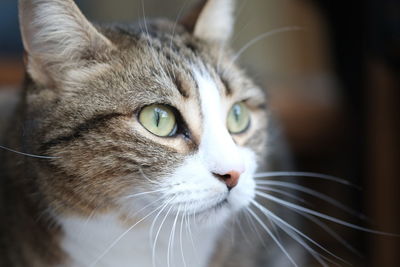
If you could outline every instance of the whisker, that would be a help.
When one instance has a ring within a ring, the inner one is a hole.
[[[167,207],[168,203],[165,203],[165,204],[156,215],[155,218],[154,218],[149,231],[149,238],[152,242],[153,238],[153,231],[157,220],[160,215],[166,207]]]
[[[193,221],[196,222],[197,221],[196,218],[196,214],[197,210],[194,210],[193,215]],[[196,224],[193,225],[196,226]]]
[[[232,37],[230,42],[233,43],[235,43],[240,36],[240,35],[251,23],[255,21],[255,18],[250,18],[249,20],[248,18],[243,26],[242,24],[240,29],[236,29],[233,36]],[[217,68],[216,66],[217,73],[220,73],[221,69],[221,62],[223,51],[226,47],[227,46],[221,45],[220,44],[218,55],[217,64]],[[235,21],[237,21],[238,18],[243,11],[245,6],[247,3],[246,1],[242,1],[242,3],[240,7],[236,9],[236,12],[235,17],[236,17]],[[230,66],[231,66],[234,64],[232,63]],[[223,71],[226,72],[227,70]]]
[[[248,210],[247,209],[243,210],[245,211],[246,219],[251,225],[251,227],[255,230],[256,234],[256,235],[261,243],[262,243],[265,248],[267,248],[267,246],[265,242],[262,237],[262,236],[257,228],[258,228],[255,224],[252,217],[249,214]]]
[[[269,31],[262,34],[256,37],[251,40],[246,44],[235,54],[233,58],[233,62],[234,62],[249,48],[258,42],[264,39],[280,33],[296,31],[304,30],[304,28],[297,26],[287,26],[289,27],[284,27]]]
[[[242,235],[245,240],[249,245],[253,243],[249,240],[249,239],[246,233],[243,228],[242,223],[241,225],[241,221],[240,219],[238,220],[237,221],[235,217],[235,222],[238,226],[239,227],[239,231],[240,231]]]
[[[314,178],[318,178],[346,185],[357,189],[361,189],[361,188],[355,185],[344,179],[339,178],[334,176],[324,174],[308,172],[284,172],[278,171],[274,172],[270,171],[272,172],[267,172],[257,173],[253,176],[256,178],[266,178],[289,177],[293,177]]]
[[[291,209],[299,210],[304,212],[324,219],[347,227],[350,228],[369,233],[382,235],[396,237],[400,237],[400,235],[398,234],[394,234],[386,232],[374,230],[363,227],[353,224],[347,222],[331,216],[303,207],[287,201],[282,200],[267,194],[260,192],[256,192],[256,194],[260,196],[270,200],[283,206],[285,206]]]
[[[306,204],[310,205],[312,204],[308,202],[302,198],[299,197],[294,194],[287,192],[283,190],[281,190],[274,188],[267,187],[261,186],[256,186],[256,189],[260,189],[266,191],[275,192],[273,193],[278,193],[287,197]],[[257,185],[257,182],[256,183]]]
[[[183,222],[186,215],[186,205],[183,212],[183,213],[181,217],[180,230],[180,248],[181,256],[183,264],[184,267],[187,267],[184,255],[183,246],[182,236],[183,228]]]
[[[155,245],[153,239],[153,231],[158,218],[162,212],[168,205],[168,203],[165,203],[162,207],[158,212],[154,218],[152,222],[151,226],[149,230],[149,238],[151,247],[153,247]],[[155,267],[155,264],[153,259],[153,267]]]
[[[358,251],[352,246],[347,242],[339,235],[334,231],[326,224],[319,220],[319,219],[307,214],[306,213],[294,210],[294,211],[307,219],[311,221],[320,227],[330,235],[341,244],[349,250],[355,254],[360,257],[362,257],[361,253]]]
[[[345,260],[339,257],[327,249],[311,238],[305,234],[303,233],[295,227],[286,222],[274,213],[270,211],[256,202],[257,201],[252,201],[252,204],[257,207],[260,211],[264,213],[265,216],[270,218],[276,223],[279,225],[281,224],[293,231],[311,243],[330,255],[335,258],[345,263],[347,263]]]
[[[152,254],[152,258],[153,266],[155,267],[156,265],[155,252],[156,254],[156,248],[158,237],[165,222],[169,214],[173,207],[172,205],[171,205],[168,210],[161,222],[161,223],[157,231],[153,245]],[[169,204],[168,202],[167,204]]]
[[[32,154],[18,151],[4,146],[0,145],[0,149],[2,149],[11,152],[21,155],[30,157],[34,158],[43,159],[58,159],[62,157],[60,157],[44,156]]]
[[[291,183],[278,181],[256,181],[257,184],[276,186],[281,187],[293,189],[302,192],[320,199],[325,201],[338,208],[345,211],[350,214],[360,219],[365,220],[366,216],[346,206],[335,199],[312,189],[299,185]],[[262,189],[266,189],[270,190],[270,188],[261,186],[258,188]]]
[[[157,185],[161,185],[161,184],[160,182],[154,181],[147,176],[143,171],[142,168],[139,168],[139,171],[142,176],[148,181],[153,184]]]
[[[168,189],[159,189],[157,190],[142,192],[136,194],[130,195],[123,197],[123,199],[128,199],[133,198],[139,196],[155,193],[168,191],[166,190]]]
[[[160,206],[149,213],[126,230],[105,249],[96,260],[89,265],[89,267],[92,267],[96,265],[112,248],[129,232],[137,225],[143,221],[150,216],[160,208],[162,207]],[[161,200],[160,198],[159,200]]]
[[[190,219],[191,214],[188,214],[188,216],[186,216],[186,227],[189,234],[189,236],[191,244],[192,247],[194,252],[195,252],[196,262],[198,263],[200,262],[199,259],[197,252],[197,251],[194,240],[193,241],[193,236],[191,228],[191,226],[190,222],[191,218]]]
[[[146,209],[150,206],[151,206],[155,203],[160,201],[165,197],[161,197],[157,199],[158,200],[153,201],[150,203],[146,205],[137,211],[136,211],[130,216],[133,217],[134,217],[141,212]]]
[[[325,267],[329,267],[325,261],[322,259],[324,259],[338,266],[340,266],[339,264],[333,261],[326,257],[327,256],[322,255],[310,246],[297,234],[286,227],[276,222],[283,231],[291,238],[297,242],[303,247],[311,254],[313,258],[317,260],[321,265]]]
[[[170,80],[173,80],[171,76],[167,73],[165,71],[161,64],[161,63],[157,55],[156,51],[152,45],[150,44],[151,42],[149,31],[147,25],[147,21],[145,11],[145,7],[144,0],[141,0],[142,13],[143,17],[145,30],[148,38],[149,38],[149,46],[151,53],[152,58],[153,56],[153,62],[157,63],[159,67],[159,71],[163,73],[161,74],[165,76],[163,77],[169,77]]]
[[[188,3],[188,1],[186,0],[183,4],[179,10],[173,26],[172,32],[170,40],[170,49],[172,49],[172,43],[175,33],[176,27],[181,17],[184,10]]]
[[[293,266],[298,267],[298,266],[294,261],[290,254],[288,252],[275,236],[271,231],[262,221],[255,213],[255,212],[248,207],[246,208],[248,211],[250,213],[261,226],[268,234],[278,246],[286,256],[288,259],[293,265]]]
[[[84,223],[83,222],[82,227],[79,231],[79,236],[85,231],[88,225],[88,224],[92,219],[93,218],[98,207],[97,207],[91,211],[89,215],[86,219]]]
[[[179,216],[180,210],[180,205],[179,207],[175,217],[172,227],[169,239],[167,253],[167,263],[168,267],[170,267],[170,248],[172,248],[173,250],[174,244],[175,232],[177,220]],[[171,251],[172,257],[173,255]]]

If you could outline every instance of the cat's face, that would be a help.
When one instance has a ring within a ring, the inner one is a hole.
[[[124,217],[139,217],[153,210],[195,214],[201,221],[221,222],[232,213],[248,205],[255,195],[254,173],[263,153],[266,136],[266,116],[263,92],[234,64],[232,54],[224,47],[233,23],[228,19],[214,23],[209,21],[216,11],[213,2],[226,2],[223,11],[218,8],[218,16],[231,16],[231,1],[210,1],[200,10],[192,27],[165,21],[147,22],[135,27],[117,26],[95,29],[84,18],[71,1],[37,1],[38,5],[21,6],[27,16],[21,17],[25,48],[28,54],[27,69],[33,81],[27,88],[27,115],[37,152],[55,158],[39,166],[38,185],[56,212],[81,215],[98,214],[113,211]],[[24,24],[24,17],[33,18],[32,25]],[[52,24],[52,16],[61,22],[57,25]]]

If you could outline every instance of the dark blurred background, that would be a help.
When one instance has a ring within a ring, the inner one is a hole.
[[[400,107],[400,0],[339,1],[331,0],[254,0],[250,1],[238,1],[236,32],[233,41],[234,48],[239,49],[253,38],[265,32],[287,26],[301,26],[305,30],[276,34],[259,42],[246,51],[241,58],[242,65],[248,68],[255,79],[268,90],[272,108],[280,119],[294,156],[298,170],[325,173],[348,179],[363,189],[356,190],[326,182],[304,180],[304,184],[335,198],[366,214],[369,219],[363,222],[354,219],[328,205],[318,204],[319,210],[358,224],[387,232],[400,233]],[[360,250],[362,257],[348,251],[331,237],[311,227],[309,231],[322,243],[357,266],[400,266],[400,239],[381,235],[368,234],[339,227],[334,228],[350,244]],[[0,0],[0,98],[18,89],[23,77],[23,58],[17,18],[17,0]],[[128,22],[143,17],[141,3],[137,0],[94,1],[80,0],[78,4],[90,19],[101,22],[116,21]],[[145,16],[177,18],[181,10],[187,10],[195,0],[145,0]]]

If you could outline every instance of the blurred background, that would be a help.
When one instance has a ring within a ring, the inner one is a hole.
[[[241,63],[249,72],[269,93],[270,106],[279,118],[293,154],[297,170],[324,173],[344,178],[359,186],[360,190],[325,182],[304,180],[304,184],[335,198],[368,216],[368,220],[359,221],[325,204],[316,202],[318,209],[348,221],[379,230],[400,234],[400,81],[400,0],[335,1],[331,0],[252,0],[238,2],[236,30],[232,45],[238,50],[261,34],[291,26],[301,26],[303,30],[278,33],[261,40],[247,49],[240,58]],[[329,224],[351,245],[361,252],[362,256],[358,256],[315,227],[309,227],[308,232],[328,248],[357,266],[400,266],[400,239],[381,235],[367,234]],[[0,101],[17,90],[23,78],[23,58],[17,18],[17,0],[0,0]],[[90,19],[99,22],[120,21],[129,22],[143,17],[141,2],[137,0],[115,0],[111,2],[106,0],[78,0],[78,4]],[[146,17],[166,17],[175,19],[193,4],[195,0],[145,0]]]

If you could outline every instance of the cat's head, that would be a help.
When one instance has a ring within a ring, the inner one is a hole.
[[[235,64],[233,55],[227,47],[233,28],[233,0],[205,0],[183,20],[177,23],[162,20],[142,21],[136,25],[118,25],[95,27],[82,15],[72,0],[20,0],[20,23],[26,55],[27,76],[25,119],[32,151],[55,158],[41,161],[36,167],[37,175],[35,183],[55,213],[80,215],[99,214],[113,211],[123,216],[135,216],[157,210],[195,214],[199,218],[222,222],[230,214],[248,205],[255,195],[254,171],[262,157],[266,135],[266,113],[263,92]]]

